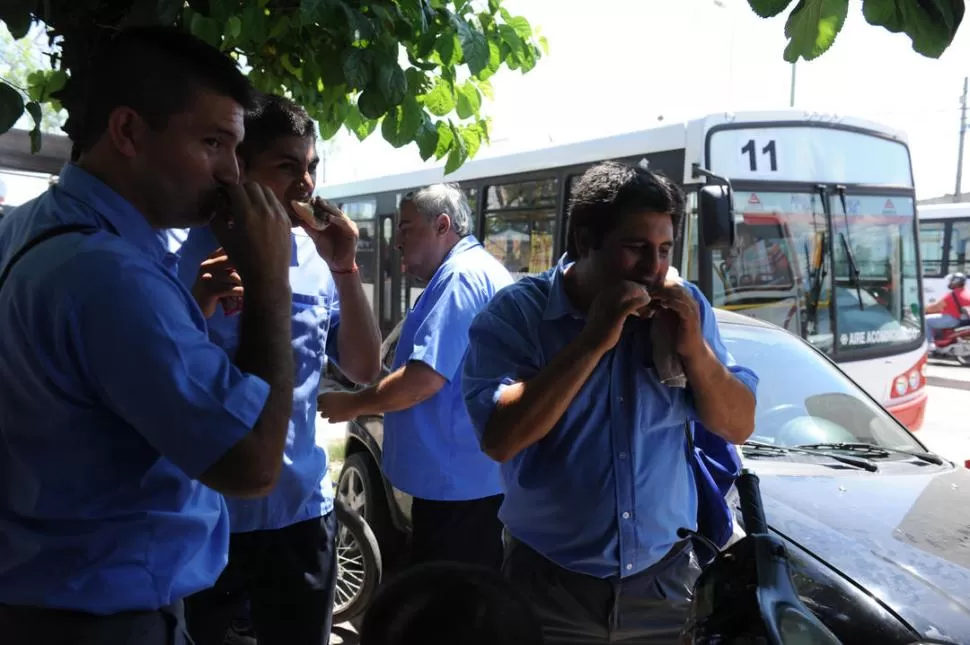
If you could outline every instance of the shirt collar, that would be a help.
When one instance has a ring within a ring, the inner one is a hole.
[[[150,225],[143,214],[124,198],[111,188],[93,175],[74,164],[70,163],[65,165],[58,179],[57,188],[95,211],[114,232],[157,260],[163,260],[168,253],[158,236],[158,232]]]
[[[445,257],[442,265],[449,261],[452,258],[468,250],[477,246],[481,246],[481,244],[474,235],[470,234],[461,238]]]
[[[560,259],[557,265],[551,272],[550,280],[551,284],[550,292],[543,311],[543,320],[553,320],[569,316],[576,318],[584,318],[583,313],[577,309],[569,298],[565,288],[565,272],[574,262],[568,259],[565,253]]]

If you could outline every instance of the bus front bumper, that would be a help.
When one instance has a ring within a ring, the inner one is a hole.
[[[911,431],[916,431],[920,429],[923,424],[928,396],[925,387],[917,392],[913,398],[908,398],[906,401],[897,403],[891,402],[885,404],[886,409],[896,418]]]

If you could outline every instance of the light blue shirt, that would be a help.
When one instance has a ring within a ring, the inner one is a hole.
[[[325,448],[317,445],[315,426],[320,379],[327,353],[338,364],[335,332],[340,320],[339,300],[332,276],[326,263],[320,256],[312,239],[301,229],[294,229],[291,235],[292,253],[290,280],[292,295],[292,342],[296,372],[293,406],[284,451],[283,467],[277,485],[268,496],[258,499],[227,498],[233,533],[282,528],[299,522],[324,516],[333,510],[333,489],[328,473],[328,460]],[[167,247],[179,253],[179,277],[190,290],[196,279],[200,264],[220,246],[209,227],[189,231],[167,230]],[[238,349],[241,314],[226,315],[220,305],[208,321],[209,337],[232,357]]]
[[[675,532],[681,527],[697,529],[697,492],[687,455],[685,421],[696,418],[689,391],[661,384],[653,366],[649,321],[628,321],[617,346],[605,355],[549,434],[501,466],[507,494],[499,515],[513,536],[565,569],[602,578],[637,574],[660,560],[679,539]],[[526,277],[496,296],[471,326],[463,380],[464,397],[475,428],[481,435],[503,390],[515,382],[531,379],[575,338],[585,326],[585,316],[574,307],[565,292],[563,274],[568,265],[564,258],[557,267],[537,277]],[[754,373],[736,364],[722,343],[711,306],[693,284],[683,283],[699,305],[704,339],[729,370],[754,392],[758,381]]]
[[[445,501],[471,500],[501,494],[502,484],[498,464],[483,454],[465,407],[460,387],[461,366],[468,344],[468,330],[472,321],[496,292],[512,283],[511,274],[472,236],[466,236],[454,247],[432,278],[403,323],[393,365],[395,370],[412,361],[423,362],[446,379],[446,383],[434,396],[408,409],[384,414],[383,471],[395,487],[417,498]]]
[[[98,229],[92,234],[69,233],[44,241],[16,263],[0,297],[0,603],[74,609],[98,614],[158,608],[212,585],[227,564],[229,524],[223,497],[195,481],[253,427],[269,394],[269,386],[257,377],[240,373],[221,349],[208,340],[203,314],[174,273],[175,257],[165,251],[143,215],[111,189],[76,166],[67,165],[55,187],[7,215],[0,224],[0,265],[6,265],[16,250],[45,230],[61,224],[84,223]]]

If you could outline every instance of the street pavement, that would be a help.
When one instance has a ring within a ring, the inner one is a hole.
[[[960,464],[964,464],[970,457],[970,367],[964,367],[951,364],[933,362],[927,367],[928,396],[927,409],[923,427],[915,433],[916,437],[924,443],[932,450]]]

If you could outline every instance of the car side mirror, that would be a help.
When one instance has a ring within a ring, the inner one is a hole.
[[[722,185],[705,185],[699,188],[698,197],[698,212],[700,224],[700,237],[704,247],[710,249],[728,249],[734,247],[736,232],[732,195],[730,188]]]

